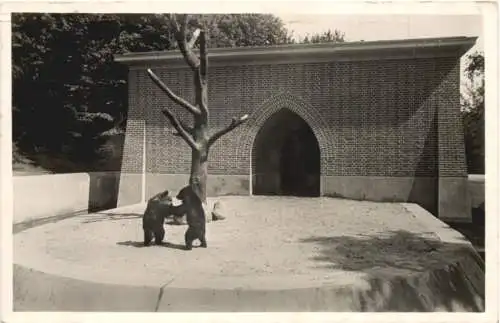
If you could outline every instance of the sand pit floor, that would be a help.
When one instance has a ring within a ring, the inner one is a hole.
[[[416,274],[444,266],[443,248],[450,248],[443,244],[435,233],[402,205],[395,203],[379,203],[328,198],[258,197],[217,197],[222,202],[226,220],[207,223],[208,248],[195,248],[191,251],[182,250],[186,226],[166,225],[165,245],[160,246],[142,247],[142,214],[146,205],[141,204],[94,214],[82,215],[26,230],[14,235],[14,263],[48,273],[72,278],[104,283],[149,286],[204,287],[261,289],[270,288],[297,288],[328,284],[350,284],[361,276],[387,276]]]

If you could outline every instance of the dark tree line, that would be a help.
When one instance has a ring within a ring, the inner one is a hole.
[[[102,145],[114,134],[119,133],[123,126],[126,115],[127,93],[126,81],[127,69],[113,61],[113,55],[130,51],[162,50],[169,49],[170,42],[161,17],[156,16],[62,14],[12,14],[13,106],[13,138],[19,149],[34,158],[46,168],[63,171],[78,171],[78,168],[100,167],[94,163],[103,159]],[[46,159],[46,155],[54,158],[53,163]],[[67,162],[62,165],[54,160],[62,160]]]
[[[465,70],[466,81],[465,90],[462,94],[462,119],[464,126],[464,132],[466,147],[466,152],[468,172],[474,174],[484,174],[485,170],[485,103],[484,99],[485,83],[484,74],[485,62],[483,53],[475,52],[467,57],[467,64]]]
[[[15,145],[13,160],[19,160],[20,155],[28,156],[36,163],[51,171],[64,172],[102,170],[114,170],[118,168],[119,154],[110,150],[110,140],[122,134],[126,122],[127,102],[127,67],[113,61],[114,55],[125,53],[176,49],[177,45],[169,15],[159,14],[74,14],[25,13],[12,15],[13,140]],[[188,23],[190,27],[201,23],[205,25],[209,47],[232,47],[278,45],[295,42],[279,17],[267,14],[219,14],[215,15],[192,15]],[[343,35],[336,31],[314,36],[312,42],[327,41],[343,41]]]

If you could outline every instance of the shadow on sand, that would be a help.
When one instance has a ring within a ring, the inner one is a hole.
[[[84,224],[100,222],[104,221],[108,221],[127,220],[137,218],[142,218],[143,214],[141,213],[113,213],[97,212],[99,213],[95,213],[88,215],[82,216],[86,218],[81,222]]]
[[[81,222],[84,224],[94,223],[98,222],[107,221],[128,220],[137,218],[142,219],[143,215],[142,213],[107,213],[101,212],[103,213],[94,213],[90,215],[82,215],[85,219]],[[165,225],[186,225],[186,223],[176,221],[172,218],[174,217],[170,217],[165,220]]]
[[[431,235],[420,235],[412,232],[401,230],[374,235],[340,236],[334,236],[310,237],[299,241],[303,243],[313,243],[320,246],[320,250],[319,255],[310,258],[319,263],[318,266],[353,271],[366,271],[368,272],[377,267],[388,267],[409,270],[416,272],[422,272],[427,270],[427,267],[422,263],[422,259],[426,259],[430,262],[436,261],[440,261],[444,250],[448,251],[450,248],[458,250],[463,248],[460,244],[456,244],[444,243],[435,236]]]
[[[149,246],[145,247],[142,241],[133,241],[127,240],[129,241],[117,242],[117,245],[125,246],[129,246],[139,248],[161,247],[164,247],[172,249],[185,250],[185,246],[180,244],[176,244],[168,242],[164,242],[160,245],[157,245],[153,243]]]
[[[431,234],[424,235],[402,230],[382,234],[353,236],[319,236],[302,239],[300,243],[310,243],[319,246],[319,254],[310,258],[315,262],[317,267],[343,270],[366,274],[367,286],[359,300],[360,311],[378,311],[382,308],[390,308],[396,311],[484,311],[484,263],[480,257],[459,243],[444,243]],[[457,259],[465,259],[467,266],[467,273],[463,266],[455,261]],[[375,274],[380,272],[402,274],[386,276]]]

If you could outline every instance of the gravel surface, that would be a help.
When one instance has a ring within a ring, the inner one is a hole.
[[[14,263],[55,274],[77,278],[114,283],[149,284],[160,281],[167,283],[180,276],[189,277],[205,276],[214,277],[251,277],[256,276],[272,278],[296,276],[313,280],[336,275],[340,273],[358,275],[405,275],[422,272],[443,265],[444,261],[442,250],[443,246],[438,237],[426,227],[399,203],[379,203],[328,198],[256,197],[217,197],[222,204],[226,220],[207,223],[207,249],[196,248],[189,252],[183,249],[183,236],[187,226],[166,225],[166,243],[162,246],[142,247],[142,215],[145,205],[137,205],[102,213],[79,216],[27,230],[14,235]]]

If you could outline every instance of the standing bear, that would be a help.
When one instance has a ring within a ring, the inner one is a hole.
[[[190,186],[186,186],[178,192],[177,199],[182,200],[182,208],[186,215],[186,220],[188,225],[188,229],[185,233],[185,244],[186,250],[191,250],[193,245],[193,240],[200,240],[200,247],[206,248],[207,244],[205,235],[206,221],[205,211],[200,199]]]
[[[154,236],[155,242],[157,245],[161,244],[165,235],[164,222],[166,217],[170,215],[170,209],[172,206],[172,199],[169,195],[169,190],[157,194],[148,200],[147,206],[143,216],[144,245],[149,246]]]
[[[148,200],[147,206],[143,216],[144,245],[149,246],[154,237],[156,245],[161,244],[165,236],[165,231],[164,227],[165,219],[173,217],[174,223],[180,224],[184,213],[183,206],[174,206],[173,202],[168,190],[157,194]]]

